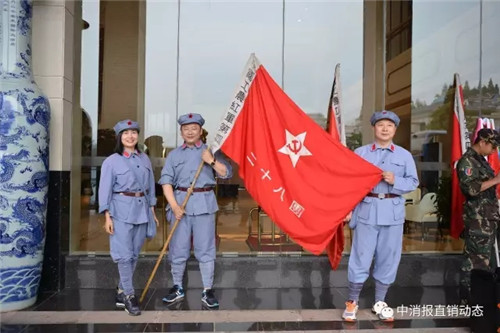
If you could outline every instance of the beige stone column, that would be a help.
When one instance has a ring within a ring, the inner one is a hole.
[[[373,140],[372,129],[369,120],[371,115],[374,111],[383,109],[385,105],[385,30],[385,9],[384,1],[380,0],[365,0],[364,3],[363,62],[363,96],[361,114],[361,125],[363,136],[362,140],[363,144],[367,144]]]
[[[33,53],[33,69],[35,80],[49,99],[51,110],[50,137],[50,171],[70,172],[72,179],[71,184],[79,184],[81,145],[81,113],[79,93],[80,81],[80,44],[82,23],[81,16],[81,2],[73,0],[34,0],[33,13],[32,47]],[[72,211],[79,212],[80,186],[72,186],[71,198],[75,201],[76,206],[72,204]],[[78,234],[77,228],[72,228],[72,233]],[[70,193],[62,193],[66,196]]]
[[[54,0],[35,0],[33,10],[33,33],[32,38],[33,60],[33,68],[35,80],[49,99],[51,108],[50,143],[50,171],[69,171],[71,167],[71,145],[66,143],[71,142],[72,134],[72,118],[75,93],[74,92],[74,15],[75,7],[78,2],[74,1]]]

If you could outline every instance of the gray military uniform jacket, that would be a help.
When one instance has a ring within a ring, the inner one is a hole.
[[[134,224],[138,224],[147,223],[151,215],[149,212],[151,206],[156,206],[155,185],[153,171],[151,163],[148,157],[145,153],[137,153],[129,154],[124,152],[123,156],[116,153],[108,157],[103,163],[101,170],[101,181],[99,187],[99,212],[102,213],[108,209],[113,220]],[[148,200],[144,197],[132,197],[119,194],[121,192],[144,192]],[[132,167],[136,167],[140,176],[138,181],[124,158],[132,159],[131,163]]]

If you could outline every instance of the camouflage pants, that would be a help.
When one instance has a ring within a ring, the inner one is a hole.
[[[468,300],[470,295],[471,273],[471,269],[480,269],[489,271],[497,265],[494,255],[494,244],[495,236],[497,235],[496,228],[493,228],[487,231],[480,229],[466,227],[464,231],[464,260],[461,267],[460,288],[460,296],[463,301]]]

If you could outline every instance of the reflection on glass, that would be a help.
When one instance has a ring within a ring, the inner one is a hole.
[[[363,9],[362,0],[347,3],[247,2],[182,2],[166,2],[148,1],[146,13],[146,35],[145,58],[145,97],[143,135],[144,139],[143,148],[152,161],[157,180],[167,154],[181,143],[176,120],[181,113],[194,112],[202,114],[207,119],[208,143],[215,131],[220,116],[227,105],[231,92],[250,53],[255,52],[277,82],[285,86],[288,94],[323,127],[336,62],[341,62],[345,118],[350,142],[357,146],[361,144],[361,134],[359,130],[359,115],[361,106],[362,52],[362,25]],[[86,79],[86,84],[98,83],[99,95],[84,93],[89,105],[93,104],[91,120],[94,153],[83,161],[82,191],[90,193],[81,197],[87,203],[82,207],[81,238],[72,242],[80,242],[78,249],[82,251],[108,251],[107,235],[101,232],[102,218],[96,213],[95,198],[91,200],[92,193],[97,193],[98,184],[87,185],[91,170],[95,174],[93,178],[98,180],[101,161],[113,151],[114,135],[110,124],[130,115],[126,109],[112,107],[111,102],[121,97],[118,91],[112,90],[124,82],[106,81],[106,73],[113,69],[119,70],[115,63],[104,57],[102,51],[108,44],[121,40],[121,47],[136,40],[138,32],[132,33],[126,29],[113,29],[122,9],[107,5],[99,23],[99,7],[94,14],[94,27],[100,27],[95,40],[85,42],[84,48],[92,50],[92,59],[98,59],[86,73],[92,73],[96,80]],[[217,193],[220,209],[217,218],[218,252],[281,251],[293,251],[301,249],[282,233],[262,211],[256,215],[251,213],[257,206],[244,187],[243,181],[239,178],[237,165],[233,165],[235,173],[232,179],[219,181]],[[146,244],[145,251],[158,251],[166,238],[167,232],[162,225],[155,240]],[[158,214],[164,222],[165,201],[160,187],[157,187]],[[261,236],[261,243],[255,245],[249,237],[254,231]],[[116,34],[111,41],[107,36],[109,31]],[[338,20],[331,20],[332,13],[336,13]]]
[[[358,0],[347,2],[309,2],[285,1],[284,40],[284,90],[302,110],[311,116],[321,127],[325,128],[328,104],[334,75],[334,70],[337,63],[341,63],[341,92],[343,100],[343,113],[346,130],[347,143],[350,148],[356,148],[361,145],[361,130],[359,118],[361,109],[362,96],[363,38],[363,1]]]
[[[344,114],[349,148],[361,146],[360,117],[362,98],[363,57],[373,50],[363,50],[363,1],[298,2],[285,0],[268,2],[232,1],[198,2],[148,1],[146,13],[146,46],[144,51],[145,62],[144,149],[151,159],[157,180],[167,154],[181,143],[176,120],[181,113],[196,112],[206,117],[209,144],[249,54],[254,52],[274,78],[303,110],[324,127],[335,64],[340,62]],[[393,30],[388,38],[389,58],[408,53],[412,71],[403,74],[402,82],[411,80],[411,135],[411,151],[418,165],[421,182],[420,194],[407,199],[409,204],[417,204],[426,193],[437,193],[439,183],[449,168],[448,116],[450,111],[451,94],[450,89],[455,71],[462,76],[468,120],[481,114],[495,119],[498,125],[500,68],[497,18],[500,13],[500,2],[483,1],[482,10],[479,1],[458,2],[414,0],[412,8],[394,3],[390,10],[393,16],[386,26]],[[79,237],[72,237],[73,247],[83,251],[107,251],[107,236],[101,230],[102,223],[95,207],[100,165],[114,148],[114,134],[111,129],[116,120],[135,116],[129,107],[120,107],[122,92],[112,89],[123,83],[118,79],[105,81],[111,70],[126,71],[125,67],[104,58],[103,49],[109,46],[106,31],[116,34],[110,41],[131,41],[137,45],[137,35],[126,29],[112,29],[113,25],[122,23],[113,19],[128,1],[109,7],[99,23],[99,8],[95,8],[93,19],[84,6],[84,18],[91,26],[83,32],[82,59],[82,98],[83,113],[82,138],[81,218],[73,228],[79,228]],[[251,233],[271,240],[265,247],[287,252],[287,240],[265,215],[245,189],[243,181],[238,177],[238,166],[234,165],[233,179],[218,181],[217,194],[220,210],[217,217],[218,252],[243,252],[260,251],[248,237]],[[441,241],[436,224],[426,225],[423,234],[420,225],[408,223],[404,241],[404,251],[461,251],[462,242],[449,239],[446,230]],[[167,230],[159,229],[159,236],[145,247],[145,251],[157,251],[165,239]],[[158,215],[164,219],[165,204],[161,189],[157,187]],[[350,231],[346,229],[346,250],[349,251]],[[390,88],[394,91],[398,89],[397,80]],[[137,79],[130,76],[130,83]]]
[[[499,87],[500,83],[500,59],[498,55],[500,54],[500,39],[498,33],[500,26],[498,19],[500,12],[500,2],[496,1],[483,1],[481,16],[482,22],[482,39],[481,77],[482,87],[480,94],[482,99],[479,104],[477,98],[472,100],[469,109],[474,110],[481,110],[481,115],[486,117],[493,118],[497,129],[500,127],[500,91]]]
[[[417,161],[420,174],[422,196],[426,193],[435,193],[439,196],[447,196],[448,186],[440,186],[449,182],[450,142],[449,116],[451,111],[453,92],[452,86],[454,73],[460,74],[465,102],[465,112],[469,131],[473,128],[479,115],[491,117],[498,123],[500,117],[497,113],[498,107],[498,83],[500,79],[499,66],[500,62],[494,52],[499,47],[497,33],[499,25],[495,15],[500,13],[500,5],[494,2],[484,1],[481,9],[480,1],[454,2],[439,1],[430,3],[423,0],[413,1],[412,84],[411,151]],[[448,226],[445,222],[440,228],[430,225],[429,237],[431,241],[430,250],[449,251],[462,251],[462,241],[451,239],[449,235]],[[437,230],[444,233],[443,239],[439,239]]]
[[[176,147],[178,143],[177,126],[177,99],[176,93],[177,77],[177,71],[178,5],[178,1],[146,1],[146,31],[145,62],[145,79],[144,136],[146,140],[154,135],[163,138],[163,148],[170,147]],[[162,157],[161,154],[154,153],[150,157]],[[158,152],[159,147],[153,149]]]
[[[281,56],[282,52],[282,16],[283,6],[281,2],[254,2],[240,1],[236,2],[216,1],[207,3],[197,2],[182,2],[180,10],[179,45],[178,114],[184,114],[190,112],[200,113],[206,120],[204,127],[208,132],[207,144],[210,144],[224,111],[227,107],[231,94],[234,90],[248,57],[254,52],[278,83],[282,76]],[[217,217],[218,252],[249,252],[250,249],[246,242],[248,235],[249,211],[257,205],[245,189],[242,180],[238,177],[238,168],[234,165],[233,179],[218,181],[217,196],[220,210]]]
[[[138,73],[143,70],[138,68],[140,47],[139,42],[140,31],[138,22],[141,20],[138,2],[123,1],[109,2],[84,1],[82,7],[82,18],[89,23],[89,28],[82,32],[82,81],[81,85],[82,121],[81,211],[79,218],[72,218],[72,249],[79,251],[109,251],[108,238],[102,227],[104,220],[102,215],[98,214],[97,198],[102,161],[113,152],[116,142],[113,126],[121,119],[138,119],[138,102],[140,98],[138,91],[140,82]],[[128,22],[127,26],[122,24]]]
[[[228,106],[229,100],[245,64],[251,53],[255,53],[265,67],[278,82],[282,75],[281,59],[282,43],[282,2],[212,1],[214,2],[182,2],[180,10],[179,45],[179,79],[178,84],[179,94],[178,109],[180,114],[191,112],[200,113],[207,121],[204,126],[208,132],[208,143],[211,141],[224,111]]]
[[[71,218],[71,249],[85,251],[90,250],[89,241],[99,234],[101,224],[96,223],[97,177],[97,170],[89,161],[96,156],[98,124],[99,92],[99,66],[100,36],[101,30],[99,23],[100,6],[98,2],[90,1],[82,1],[82,18],[89,23],[89,27],[82,31],[81,80],[82,131],[81,145],[82,153],[82,158],[80,192],[80,216]]]

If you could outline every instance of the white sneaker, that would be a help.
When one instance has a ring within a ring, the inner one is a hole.
[[[344,304],[346,305],[346,309],[344,311],[342,315],[342,317],[345,321],[352,322],[356,321],[356,314],[358,310],[358,306],[356,302],[354,301],[348,301]]]
[[[376,314],[379,318],[381,320],[386,322],[390,322],[394,321],[394,313],[393,309],[389,307],[386,302],[381,301],[379,301],[374,304],[372,308],[372,312]]]

